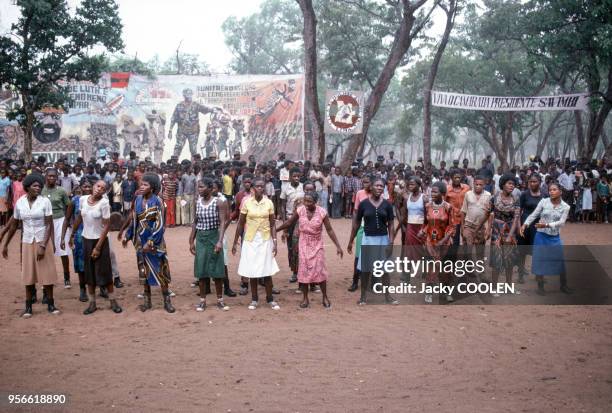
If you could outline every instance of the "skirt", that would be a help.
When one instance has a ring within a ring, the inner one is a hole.
[[[76,273],[80,273],[84,272],[84,255],[83,246],[82,227],[75,232],[74,238],[73,261],[74,270]]]
[[[112,283],[113,279],[112,274],[112,266],[110,256],[110,249],[108,239],[107,237],[104,241],[98,259],[92,259],[91,255],[99,239],[91,239],[83,238],[84,269],[85,281],[87,285],[94,286],[105,286]]]
[[[559,235],[549,235],[543,232],[537,231],[534,240],[532,263],[532,273],[539,276],[550,275],[559,275],[565,272],[563,245]]]
[[[423,227],[423,224],[414,224],[408,223],[407,225],[405,238],[404,245],[404,255],[411,260],[420,260],[425,254],[425,252],[422,240],[418,238],[418,234]]]
[[[0,213],[3,213],[8,211],[8,202],[7,197],[0,197]]]
[[[363,223],[362,223],[357,232],[355,239],[355,254],[356,258],[359,258],[361,250],[362,241],[364,233],[364,228]]]
[[[66,249],[62,250],[60,247],[61,243],[61,235],[65,217],[62,217],[53,219],[54,231],[55,256],[66,256],[70,255],[70,251],[68,247],[70,238],[70,228],[67,229],[64,240]]]
[[[241,276],[248,278],[260,278],[274,275],[279,272],[279,268],[273,254],[273,243],[272,239],[264,240],[259,231],[255,235],[254,239],[250,241],[245,240],[242,244],[240,260],[237,273]]]
[[[52,285],[56,283],[57,279],[57,274],[55,266],[55,260],[53,252],[52,240],[48,241],[43,259],[37,261],[37,252],[38,246],[43,243],[34,242],[30,244],[22,243],[22,281],[25,286],[32,285],[38,283],[44,285]]]
[[[361,244],[361,251],[358,258],[357,268],[359,271],[370,272],[372,271],[374,261],[381,260],[386,260],[388,257],[389,238],[387,235],[375,236],[368,236],[364,234]],[[365,251],[362,247],[368,247]]]
[[[219,241],[219,229],[213,229],[211,230],[198,230],[196,234],[196,254],[194,260],[194,275],[196,279],[207,278],[224,278],[225,274],[225,266],[223,252],[214,252],[215,244]]]

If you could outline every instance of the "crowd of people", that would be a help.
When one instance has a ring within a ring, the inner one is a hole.
[[[352,229],[346,251],[355,254],[350,292],[360,289],[359,305],[366,304],[373,284],[371,270],[362,259],[361,249],[389,246],[400,236],[405,255],[415,259],[426,256],[439,258],[456,254],[458,246],[479,248],[489,242],[492,283],[497,283],[502,274],[511,283],[516,268],[519,283],[526,282],[526,255],[532,255],[531,271],[536,277],[539,294],[546,294],[544,276],[560,275],[562,292],[571,293],[562,259],[552,266],[547,264],[562,244],[558,230],[567,220],[584,223],[608,223],[611,215],[612,165],[599,161],[577,161],[535,158],[526,164],[501,170],[488,155],[477,168],[466,159],[453,161],[450,167],[443,161],[437,166],[425,165],[420,158],[414,166],[396,160],[393,151],[375,162],[358,159],[346,171],[332,164],[288,160],[282,152],[275,161],[259,162],[251,156],[244,161],[238,152],[229,162],[197,156],[180,162],[176,157],[158,165],[137,158],[133,151],[126,160],[104,151],[87,161],[79,157],[73,166],[64,159],[50,164],[43,156],[31,162],[0,160],[0,244],[4,241],[2,256],[8,257],[8,244],[21,227],[21,267],[26,300],[23,317],[31,317],[37,298],[36,283],[43,286],[42,301],[53,315],[60,313],[52,292],[57,280],[54,257],[61,257],[65,288],[71,288],[70,255],[79,283],[81,302],[88,302],[84,315],[97,311],[96,295],[106,298],[115,314],[123,311],[115,295],[115,288],[123,288],[109,231],[118,223],[117,241],[125,247],[130,241],[134,246],[139,280],[143,287],[141,311],[151,310],[151,286],[161,287],[164,310],[173,313],[170,265],[164,238],[165,230],[179,225],[192,227],[187,243],[194,258],[194,286],[200,289],[196,311],[205,311],[213,281],[218,309],[229,310],[223,296],[234,297],[227,268],[228,254],[239,252],[240,295],[251,293],[250,310],[259,307],[258,286],[264,286],[267,304],[274,310],[280,310],[272,277],[280,271],[275,258],[279,247],[277,233],[286,247],[292,283],[298,283],[302,309],[310,306],[309,293],[321,293],[324,308],[331,308],[326,285],[329,276],[323,246],[323,228],[328,234],[341,258],[344,252],[333,229],[333,219],[352,219]],[[433,271],[423,275],[427,284],[453,284],[453,275]],[[398,304],[398,300],[386,291],[384,297],[388,304]],[[231,222],[237,223],[233,237],[228,232]],[[431,303],[434,295],[425,293],[425,302]],[[389,285],[389,274],[385,274],[382,283]],[[455,299],[450,294],[444,297],[448,303]]]

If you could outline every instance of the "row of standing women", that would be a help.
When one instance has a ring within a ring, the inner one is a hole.
[[[559,227],[564,224],[569,208],[561,199],[561,192],[557,183],[549,186],[549,198],[542,199],[538,191],[540,179],[535,175],[530,178],[528,191],[517,195],[513,176],[504,176],[499,180],[500,191],[493,197],[484,189],[484,180],[476,178],[472,189],[464,194],[460,215],[446,199],[447,187],[443,182],[433,183],[428,200],[417,177],[410,178],[398,210],[384,197],[385,181],[379,178],[363,178],[364,188],[356,194],[352,229],[347,249],[350,254],[356,241],[356,253],[353,284],[349,290],[355,291],[361,283],[360,305],[365,305],[372,277],[361,247],[383,256],[395,238],[395,234],[401,232],[406,255],[416,259],[426,256],[442,259],[458,239],[457,230],[465,246],[482,246],[490,238],[493,283],[497,282],[502,272],[510,283],[514,265],[519,267],[519,283],[524,281],[525,250],[514,248],[517,244],[533,245],[532,271],[537,277],[539,294],[544,294],[544,275],[561,275],[561,290],[569,294],[563,261],[553,257],[560,252]],[[297,276],[303,296],[300,308],[310,306],[308,295],[309,285],[320,284],[323,307],[331,307],[326,288],[328,273],[325,262],[322,233],[325,227],[341,258],[343,253],[325,210],[317,205],[317,195],[312,184],[305,183],[303,196],[294,203],[292,216],[276,228],[273,203],[264,195],[265,185],[264,179],[254,178],[251,192],[241,200],[232,254],[241,249],[238,275],[250,280],[251,302],[247,308],[254,310],[259,306],[258,284],[264,284],[267,304],[276,311],[281,308],[272,295],[272,276],[279,271],[275,258],[277,250],[277,232],[296,226],[294,243],[298,262]],[[89,303],[83,314],[91,314],[97,310],[95,288],[104,288],[112,310],[116,313],[123,312],[114,295],[109,241],[110,209],[104,180],[92,185],[85,181],[82,186],[82,196],[73,198],[75,216],[69,243],[74,252],[74,264],[82,289],[80,300]],[[2,256],[8,256],[7,246],[16,232],[18,221],[22,222],[22,278],[27,291],[24,317],[30,317],[35,300],[35,283],[43,284],[49,313],[59,314],[53,295],[56,274],[53,255],[55,231],[49,199],[40,195],[45,181],[41,175],[31,174],[22,181],[27,194],[17,202],[13,219],[0,234],[0,242],[8,234]],[[144,288],[142,311],[152,309],[151,286],[161,287],[164,310],[175,313],[168,288],[171,278],[164,236],[164,202],[157,196],[160,186],[158,175],[145,173],[131,213],[118,236],[125,248],[130,240],[134,245],[140,282]],[[223,298],[223,281],[227,276],[227,252],[226,231],[230,223],[228,206],[215,181],[205,178],[198,183],[199,196],[195,201],[196,214],[189,240],[189,249],[194,256],[194,275],[199,280],[214,279],[217,309],[229,309]],[[425,277],[428,284],[454,282],[448,273],[428,273]],[[200,300],[196,307],[197,312],[207,308],[205,282],[200,282]],[[397,300],[385,292],[386,303],[397,304]],[[67,219],[61,229],[61,240],[65,239]],[[386,273],[381,281],[386,285],[390,283]],[[426,294],[425,301],[432,302],[432,294]],[[393,227],[398,213],[400,226]],[[88,295],[82,296],[85,284]]]

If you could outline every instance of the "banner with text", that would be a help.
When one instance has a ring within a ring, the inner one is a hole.
[[[588,94],[574,94],[551,96],[517,97],[485,96],[454,93],[446,92],[432,91],[432,106],[469,110],[498,111],[543,111],[566,110],[586,110],[588,102]]]
[[[245,156],[253,155],[262,160],[274,159],[278,152],[286,152],[288,159],[303,159],[303,75],[269,75],[235,76],[229,75],[195,76],[170,75],[151,78],[125,73],[105,73],[97,83],[75,81],[60,83],[66,87],[71,98],[66,111],[48,108],[37,114],[37,125],[34,130],[33,151],[52,159],[63,155],[90,157],[102,148],[126,158],[132,150],[142,159],[149,157],[156,163],[167,160],[173,155],[185,160],[197,153],[204,157],[214,155],[223,160],[231,158],[234,152],[239,152]],[[23,133],[16,123],[1,118],[20,100],[16,93],[6,92],[0,98],[0,155],[15,158],[23,153]]]

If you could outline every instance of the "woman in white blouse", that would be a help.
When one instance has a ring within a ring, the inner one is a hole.
[[[8,259],[8,245],[17,230],[18,221],[22,221],[22,279],[26,289],[26,305],[21,317],[28,318],[32,316],[32,307],[36,282],[42,284],[47,298],[48,313],[59,314],[59,310],[54,304],[53,287],[57,279],[54,258],[54,246],[53,242],[54,232],[51,203],[49,199],[40,195],[44,182],[42,175],[32,173],[23,179],[23,185],[26,195],[20,198],[15,205],[14,214],[9,223],[0,233],[0,244],[6,232],[8,235],[2,251],[3,258]]]
[[[539,222],[535,224],[536,232],[534,239],[532,262],[532,272],[536,277],[538,285],[537,295],[545,295],[544,284],[544,276],[556,275],[560,276],[560,289],[563,293],[572,294],[572,289],[568,287],[563,254],[563,245],[560,235],[560,227],[564,225],[571,207],[562,200],[562,191],[560,186],[557,182],[549,184],[549,198],[544,198],[540,200],[536,208],[528,217],[520,229],[520,233],[523,237],[525,230],[539,217]]]
[[[82,232],[85,280],[88,288],[89,306],[84,312],[85,316],[91,314],[97,310],[95,292],[95,287],[106,287],[108,300],[114,313],[121,313],[122,309],[118,304],[114,296],[112,268],[110,253],[109,241],[107,236],[110,228],[110,204],[106,194],[106,183],[102,179],[94,183],[92,194],[81,197],[79,203],[80,213],[75,220],[69,246],[74,249],[74,235],[78,227],[82,222],[83,226]]]

